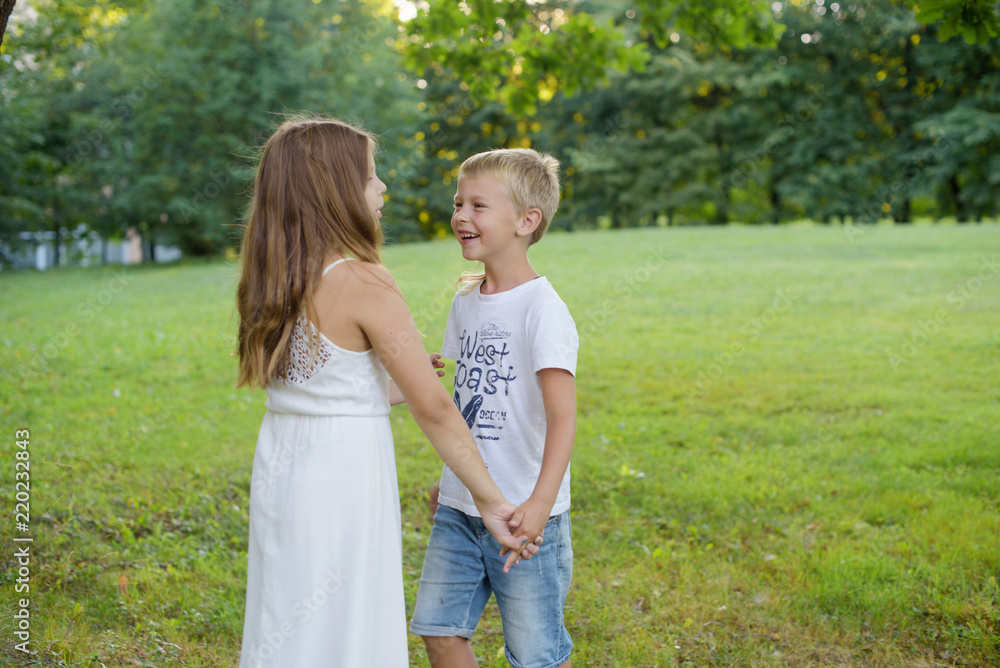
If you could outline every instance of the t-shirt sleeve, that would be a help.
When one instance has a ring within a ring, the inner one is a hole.
[[[579,345],[579,339],[574,320],[565,304],[558,297],[540,304],[534,311],[533,317],[529,319],[528,326],[532,349],[533,372],[537,373],[540,369],[553,368],[565,369],[575,376]]]
[[[451,306],[441,350],[441,355],[446,358],[454,360],[459,359],[460,351],[460,338],[458,329],[460,326],[458,310],[459,310],[459,295],[456,294]]]

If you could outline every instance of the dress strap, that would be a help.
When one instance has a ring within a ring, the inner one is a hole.
[[[325,267],[321,275],[321,276],[325,276],[330,270],[339,264],[346,261],[355,259],[356,258],[346,257],[332,263]]]

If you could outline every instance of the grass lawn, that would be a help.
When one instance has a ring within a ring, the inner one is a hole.
[[[574,580],[566,610],[576,666],[995,666],[1000,657],[1000,225],[854,228],[808,226],[656,229],[550,235],[530,252],[536,268],[548,276],[572,311],[583,339],[578,377],[579,427],[573,465]],[[235,264],[220,262],[0,274],[0,390],[7,519],[0,530],[0,664],[87,666],[236,666],[244,603],[250,467],[264,394],[234,389]],[[384,259],[404,290],[430,351],[439,348],[456,274],[466,267],[454,242],[436,242],[387,248]],[[424,499],[441,466],[403,406],[393,410],[403,521],[407,609],[411,612],[430,523]],[[504,666],[499,618],[491,603],[474,641],[482,666]],[[16,529],[15,466],[30,463],[29,532]],[[29,600],[30,657],[16,650],[20,599]],[[411,666],[428,665],[418,638],[411,637]],[[27,546],[31,561],[20,575],[16,554]],[[27,449],[17,447],[17,430],[29,431]]]

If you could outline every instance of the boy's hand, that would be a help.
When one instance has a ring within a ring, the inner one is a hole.
[[[502,572],[507,573],[512,565],[519,563],[522,557],[527,559],[538,550],[537,545],[531,544],[525,536],[515,536],[510,527],[511,519],[515,511],[515,507],[508,503],[504,502],[492,507],[480,508],[483,523],[496,540],[501,544],[502,548],[499,554],[507,557]]]
[[[543,540],[544,531],[551,513],[551,505],[531,497],[518,507],[510,521],[511,532],[520,537],[525,535],[529,540],[528,546],[523,550],[520,556],[527,559],[531,556],[523,553],[531,549],[530,554],[535,554]],[[517,559],[514,563],[518,563],[521,559]]]
[[[438,377],[443,377],[445,374],[445,364],[440,353],[430,353],[428,357],[432,367],[436,370]]]

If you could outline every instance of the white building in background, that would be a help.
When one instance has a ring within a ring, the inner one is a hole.
[[[106,259],[109,264],[140,264],[143,259],[143,253],[141,237],[134,229],[129,229],[124,239],[117,243],[110,244],[106,251],[107,255]]]
[[[96,233],[82,226],[73,233],[66,233],[61,242],[58,256],[61,266],[97,266],[103,264],[141,264],[144,259],[144,251],[141,237],[135,229],[130,229],[123,240],[117,241],[104,240]],[[56,266],[55,234],[50,231],[38,232],[22,232],[20,236],[22,243],[19,250],[5,254],[12,258],[11,268],[20,269],[33,268],[39,270],[45,270]],[[171,262],[182,257],[181,251],[175,247],[156,244],[154,251],[156,263]]]

